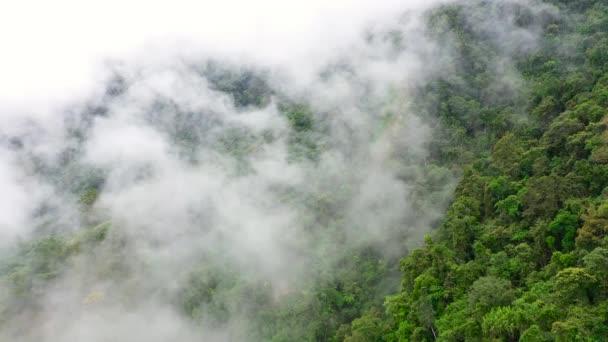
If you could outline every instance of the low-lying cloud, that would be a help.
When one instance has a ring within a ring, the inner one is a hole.
[[[0,201],[0,236],[7,246],[51,233],[74,234],[90,226],[111,223],[107,241],[71,258],[65,271],[50,285],[34,285],[39,295],[34,306],[22,305],[1,338],[46,341],[94,341],[239,340],[246,339],[248,311],[235,308],[227,326],[215,327],[201,307],[198,326],[176,308],[175,299],[193,272],[214,266],[241,273],[245,280],[268,288],[272,302],[299,290],[315,273],[318,262],[336,263],[342,247],[371,247],[389,259],[400,256],[406,241],[418,241],[441,216],[454,184],[452,176],[445,176],[436,203],[426,209],[417,207],[411,197],[422,179],[433,129],[411,109],[413,90],[442,71],[441,56],[451,53],[450,47],[425,38],[423,11],[445,1],[335,1],[289,2],[272,0],[204,2],[186,1],[108,1],[92,3],[62,0],[50,3],[16,2],[0,14],[0,32],[4,53],[0,68],[0,185],[6,193]],[[255,94],[236,98],[244,81]],[[91,187],[96,191],[93,201],[82,200]],[[220,82],[245,76],[236,86]],[[8,293],[6,284],[0,283],[1,293]]]

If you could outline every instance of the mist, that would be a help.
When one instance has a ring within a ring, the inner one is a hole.
[[[398,279],[390,276],[401,257],[439,223],[451,199],[459,170],[431,167],[429,146],[440,123],[422,115],[414,104],[419,89],[455,65],[444,64],[455,52],[448,36],[441,40],[430,38],[425,21],[430,10],[448,1],[312,1],[304,2],[264,1],[180,2],[107,1],[90,4],[65,0],[41,4],[27,1],[6,5],[0,16],[0,34],[3,50],[0,72],[0,184],[5,193],[0,200],[0,245],[3,254],[36,257],[38,240],[60,250],[56,266],[31,263],[14,268],[18,275],[0,282],[0,303],[4,306],[1,340],[40,341],[253,341],[259,339],[250,331],[264,317],[251,302],[279,308],[299,297],[305,307],[313,301],[305,295],[317,283],[333,278],[329,271],[343,267],[347,256],[371,253],[386,270],[386,284],[380,284],[378,296],[398,286]],[[535,49],[535,31],[514,30],[508,16],[498,25],[480,19],[478,29],[496,38],[501,56],[496,60],[497,86],[517,92],[521,81],[510,65],[510,56]],[[14,295],[15,277],[38,268],[52,270],[28,284],[30,297]],[[203,304],[188,303],[190,284],[210,284],[218,296]],[[552,13],[547,7],[533,6],[537,10]]]

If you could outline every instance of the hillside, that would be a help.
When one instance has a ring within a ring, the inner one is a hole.
[[[0,129],[0,182],[8,191],[0,217],[0,250],[0,341],[604,341],[608,335],[608,14],[608,2],[585,0],[506,1],[458,0],[411,7],[392,20],[370,28],[351,47],[330,53],[318,69],[304,70],[230,60],[211,55],[172,59],[158,65],[109,63],[110,75],[91,95],[74,101],[54,116],[4,120],[7,128]]]

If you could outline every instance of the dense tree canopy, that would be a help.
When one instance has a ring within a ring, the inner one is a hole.
[[[355,322],[384,320],[385,324],[374,323],[375,331],[361,331],[360,324],[350,324],[351,336],[357,340],[417,341],[602,341],[608,336],[607,298],[605,273],[606,251],[606,174],[606,79],[605,41],[608,34],[608,7],[601,1],[554,2],[562,11],[563,18],[545,24],[542,42],[543,49],[517,62],[532,90],[525,109],[529,119],[495,130],[491,124],[484,129],[471,119],[453,121],[464,113],[473,114],[476,107],[463,108],[465,101],[447,96],[438,106],[452,109],[444,116],[452,120],[451,125],[473,135],[483,135],[482,141],[490,142],[490,154],[476,153],[477,157],[463,164],[464,170],[454,201],[443,224],[427,239],[425,248],[413,251],[401,264],[403,278],[400,294],[387,297],[385,314],[379,318],[375,311],[371,311]],[[463,152],[475,150],[472,141],[464,144],[446,143],[442,145],[462,146]],[[560,44],[577,40],[570,51],[560,51]],[[471,76],[481,72],[471,68],[467,71]],[[462,41],[473,45],[479,41],[470,42],[463,34]],[[506,124],[502,116],[491,115]],[[455,89],[444,84],[442,89]]]
[[[299,291],[283,298],[265,283],[233,265],[200,265],[172,300],[181,313],[194,322],[223,327],[235,316],[252,317],[250,340],[283,341],[603,341],[608,335],[608,84],[608,4],[604,1],[546,0],[560,12],[532,13],[516,0],[496,9],[491,1],[456,2],[439,7],[428,14],[428,35],[453,49],[444,72],[419,87],[413,106],[420,118],[434,128],[429,157],[420,165],[403,164],[402,177],[416,179],[412,202],[420,209],[444,195],[440,190],[454,174],[459,178],[449,210],[418,248],[404,248],[397,256],[383,254],[382,247],[345,244],[322,246],[314,250],[312,276]],[[0,293],[0,329],[7,317],[35,307],[41,287],[47,286],[70,265],[95,257],[99,249],[111,250],[115,258],[103,261],[104,268],[86,271],[116,280],[130,272],[121,261],[121,252],[129,247],[119,234],[108,237],[113,225],[104,223],[74,234],[56,234],[19,246],[18,252],[0,262],[0,281],[6,290]],[[231,94],[237,107],[266,106],[272,94],[280,100],[279,108],[289,126],[288,155],[291,162],[318,162],[324,147],[323,132],[327,124],[314,115],[312,107],[271,91],[261,74],[229,72],[214,64],[204,71],[215,89]],[[329,195],[296,194],[284,188],[284,198],[310,210],[305,225],[322,241],[324,236],[340,237],[340,191],[353,191],[346,187]],[[217,139],[217,147],[237,159],[238,172],[248,173],[247,155],[273,136],[230,130]],[[496,32],[475,22],[493,14],[492,10],[513,17],[514,27],[538,31],[539,38],[534,47],[519,46],[514,42],[497,42]],[[72,186],[80,197],[83,215],[97,199],[97,191],[104,179],[96,170],[79,170],[87,180]],[[189,113],[181,113],[186,123],[175,122],[174,137],[186,154],[205,136],[187,125]],[[515,75],[512,80],[496,70],[505,54],[513,61]],[[340,249],[339,257],[329,259],[329,249]],[[92,292],[85,301],[94,303],[100,297]]]

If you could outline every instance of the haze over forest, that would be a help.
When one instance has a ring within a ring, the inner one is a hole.
[[[80,342],[133,341],[605,341],[608,330],[608,0],[445,0],[219,1],[49,1],[42,3],[26,0],[7,5],[0,12],[0,190],[0,341]]]

